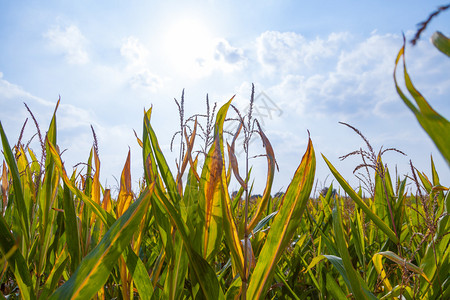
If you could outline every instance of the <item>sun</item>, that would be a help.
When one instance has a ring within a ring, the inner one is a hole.
[[[168,26],[163,37],[163,47],[164,51],[163,55],[168,58],[166,62],[170,64],[170,67],[178,71],[195,75],[207,69],[207,63],[212,54],[214,43],[214,39],[209,26],[202,20],[198,18],[188,17],[184,17],[176,20]]]

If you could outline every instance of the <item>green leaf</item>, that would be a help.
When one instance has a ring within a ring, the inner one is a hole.
[[[366,216],[370,218],[378,227],[380,229],[395,243],[398,244],[399,240],[393,231],[369,208],[355,191],[351,187],[346,181],[339,173],[323,154],[321,155],[327,164],[330,170],[341,186],[345,191],[352,199],[366,214]]]
[[[4,256],[8,253],[8,259],[7,259],[10,269],[14,275],[17,284],[20,290],[21,294],[24,299],[35,299],[34,292],[32,288],[32,280],[25,260],[20,251],[15,251],[11,254],[10,252],[13,247],[17,248],[15,244],[15,240],[9,229],[3,216],[0,213],[0,247],[2,255]]]
[[[278,269],[280,268],[276,268],[275,275],[276,279],[277,279],[283,283],[285,289],[288,291],[290,295],[293,299],[300,300],[300,298],[296,295],[294,291],[286,280],[285,275]]]
[[[404,52],[405,54],[405,41],[403,46],[398,53],[395,63],[394,74],[394,79],[397,92],[401,98],[408,107],[415,115],[416,118],[422,127],[433,141],[450,167],[450,139],[448,138],[450,135],[450,122],[443,117],[434,110],[420,93],[414,86],[407,71],[406,66]],[[404,78],[407,89],[417,105],[417,108],[406,96],[402,91],[397,82],[396,71],[400,58],[403,58],[403,66]]]
[[[150,151],[153,149],[152,154],[156,160],[162,178],[165,184],[167,191],[171,198],[174,203],[178,204],[181,198],[178,192],[176,183],[168,165],[160,147],[155,133],[151,125],[150,120],[151,110],[150,110],[144,114],[144,147],[148,140],[151,144],[152,148],[147,149]],[[144,163],[147,158],[148,155],[144,157]]]
[[[448,38],[440,32],[436,31],[438,32],[433,33],[431,40],[434,46],[440,51],[446,55],[450,57],[450,39]]]
[[[197,253],[193,248],[187,232],[187,225],[184,223],[180,214],[169,200],[162,194],[155,198],[155,200],[159,201],[164,210],[167,212],[173,225],[176,226],[182,238],[185,250],[188,256],[191,267],[195,277],[200,285],[203,295],[207,299],[222,299],[224,296],[218,282],[215,272],[203,257]],[[160,193],[157,189],[155,193]]]
[[[397,264],[402,267],[405,267],[410,271],[420,275],[427,281],[430,282],[430,280],[423,271],[422,269],[415,265],[407,261],[391,251],[386,251],[384,252],[380,252],[375,254],[374,257],[378,255],[384,256]]]
[[[249,223],[247,228],[247,232],[251,232],[257,224],[262,217],[263,213],[266,209],[268,202],[271,196],[270,194],[274,177],[275,167],[275,155],[273,149],[269,140],[261,129],[260,127],[257,133],[259,133],[264,146],[266,149],[266,154],[268,165],[266,185],[262,198],[259,202],[255,213],[252,219]]]
[[[13,184],[15,205],[19,218],[21,231],[25,241],[25,245],[29,245],[30,235],[29,228],[29,223],[25,201],[22,188],[22,184],[20,178],[19,171],[13,154],[0,120],[0,132],[3,149],[4,156],[7,164],[11,173]]]
[[[50,293],[53,292],[57,285],[61,277],[65,267],[69,259],[67,255],[66,249],[64,248],[56,259],[54,263],[51,271],[45,282],[44,287],[39,297],[42,299],[47,299]]]
[[[222,203],[221,199],[223,196],[221,185],[221,177],[223,169],[223,161],[222,152],[220,146],[220,136],[218,132],[205,161],[203,169],[201,182],[203,186],[205,197],[204,207],[205,221],[203,234],[202,249],[203,256],[208,260],[213,257],[220,248],[220,244],[222,236]]]
[[[224,297],[215,273],[211,266],[207,262],[204,258],[195,251],[189,238],[188,228],[183,220],[180,212],[176,210],[175,206],[167,198],[162,190],[157,186],[155,190],[156,196],[154,199],[168,215],[173,226],[177,228],[181,236],[185,250],[189,259],[190,265],[196,280],[199,284],[204,297],[207,299],[223,299]],[[154,178],[153,169],[151,165],[153,163],[149,158],[146,163],[146,171],[149,178]]]
[[[327,291],[331,294],[332,298],[332,299],[343,300],[347,300],[347,298],[345,294],[342,290],[340,286],[336,283],[335,279],[331,276],[329,272],[327,272],[326,275],[326,287]]]
[[[363,281],[359,275],[353,267],[347,244],[343,230],[343,223],[339,207],[339,202],[335,200],[335,206],[333,209],[333,227],[335,235],[335,239],[339,253],[340,253],[344,267],[348,277],[348,281],[354,297],[357,299],[377,299],[368,289],[367,285]]]
[[[174,255],[170,262],[169,270],[167,276],[165,283],[165,293],[163,297],[169,299],[181,299],[181,294],[183,293],[184,285],[185,280],[188,269],[188,258],[183,246],[183,242],[181,238],[180,234],[176,233],[174,239]]]
[[[141,259],[137,256],[129,245],[124,251],[122,255],[125,259],[127,268],[131,276],[139,294],[139,299],[143,299],[148,300],[150,299],[154,292],[152,283],[145,266]]]
[[[60,178],[58,173],[55,169],[55,165],[53,157],[50,150],[50,145],[57,145],[56,124],[56,112],[60,102],[58,99],[54,112],[46,137],[46,141],[45,146],[46,150],[45,169],[43,183],[38,193],[39,207],[39,214],[40,226],[38,227],[39,231],[39,254],[36,272],[38,277],[43,275],[46,265],[47,255],[54,232],[53,230],[55,218],[55,213],[52,209],[53,204],[58,195],[58,191]],[[37,282],[36,293],[38,289],[38,284]]]
[[[216,230],[223,230],[226,243],[230,251],[233,269],[233,272],[239,273],[242,279],[244,276],[244,257],[243,248],[238,233],[231,205],[230,192],[229,194],[227,176],[225,168],[222,168],[221,175],[221,197],[219,198],[221,202],[215,205],[222,207],[222,227],[217,227]],[[230,100],[221,107],[216,116],[215,131],[216,137],[217,135],[222,155],[222,164],[225,165],[225,158],[223,154],[224,145],[223,138],[223,125],[230,105],[235,96],[233,96]],[[203,172],[202,170],[202,178],[206,178],[208,169]]]
[[[250,278],[250,282],[247,293],[247,299],[258,299],[264,297],[270,285],[279,259],[288,245],[295,231],[299,225],[313,186],[316,162],[314,151],[311,139],[309,139],[308,146],[300,164],[294,175],[293,179],[284,195],[278,214],[275,217],[265,243],[258,258],[256,266]]]
[[[392,290],[382,297],[381,296],[380,300],[395,299],[397,299],[401,294],[402,298],[400,299],[411,300],[415,299],[414,296],[414,292],[411,288],[410,286],[406,286],[396,285]]]
[[[67,175],[65,170],[64,165],[57,150],[53,144],[48,143],[50,151],[54,159],[57,168],[64,182],[70,190],[73,193],[81,199],[85,204],[89,206],[92,210],[100,219],[104,223],[107,228],[113,223],[115,222],[115,218],[107,212],[97,203],[90,197],[81,192],[70,180]]]
[[[64,183],[63,203],[64,211],[64,222],[66,238],[67,245],[67,249],[70,255],[71,264],[70,264],[72,272],[77,268],[81,260],[80,238],[77,223],[78,225],[75,209],[73,197],[71,192],[67,185]]]
[[[154,185],[148,186],[140,196],[116,222],[111,226],[97,246],[83,259],[75,273],[59,288],[51,295],[50,299],[91,299],[104,284],[107,280],[114,265],[116,265],[119,257],[129,244],[131,239],[147,209],[150,203],[150,196],[153,190]]]

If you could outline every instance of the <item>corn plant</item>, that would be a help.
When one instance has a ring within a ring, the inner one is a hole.
[[[366,137],[353,126],[343,123],[363,139],[365,146],[340,158],[356,155],[363,160],[354,171],[362,185],[354,189],[326,157],[321,155],[341,189],[337,194],[331,185],[317,197],[311,197],[315,174],[315,151],[310,137],[305,151],[286,191],[271,196],[276,167],[275,150],[252,114],[254,91],[252,87],[249,112],[244,115],[232,105],[233,97],[218,109],[206,100],[206,113],[186,118],[184,114],[184,91],[180,101],[175,100],[179,110],[180,128],[170,145],[179,137],[180,150],[176,163],[176,173],[172,173],[151,122],[152,108],[144,111],[142,133],[137,142],[141,148],[143,176],[137,188],[131,185],[131,151],[125,160],[116,195],[100,183],[101,164],[99,147],[93,127],[93,144],[86,163],[79,163],[69,174],[57,141],[57,104],[47,131],[44,136],[30,108],[26,106],[34,122],[40,146],[40,156],[23,142],[23,128],[16,144],[11,146],[0,121],[0,134],[3,156],[0,180],[0,265],[1,299],[265,299],[450,299],[449,258],[450,230],[449,214],[450,204],[448,187],[441,183],[432,157],[430,165],[431,174],[417,170],[411,161],[411,176],[402,178],[392,174],[382,158],[386,151],[402,152],[394,148],[381,149],[377,154]],[[449,122],[435,111],[413,85],[406,68],[403,45],[395,62],[394,80],[398,94],[437,146],[446,161],[450,161]],[[267,167],[265,189],[261,196],[253,195],[249,149],[251,137],[258,137],[262,143]],[[450,57],[450,42],[441,32],[432,36],[433,45]],[[402,57],[404,81],[412,102],[398,84],[396,69]],[[227,132],[224,125],[235,121],[236,132]],[[238,162],[237,154],[240,149],[245,153],[244,166]],[[230,190],[233,177],[241,186],[235,193]]]

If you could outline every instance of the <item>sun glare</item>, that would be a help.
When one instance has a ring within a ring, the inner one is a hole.
[[[164,36],[163,49],[170,65],[174,69],[183,73],[189,73],[194,76],[205,71],[208,58],[211,56],[213,44],[213,37],[207,25],[200,20],[193,18],[185,18],[176,20],[173,24],[169,25]]]

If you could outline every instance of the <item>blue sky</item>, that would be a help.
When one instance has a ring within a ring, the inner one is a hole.
[[[365,146],[363,140],[339,122],[347,122],[360,130],[376,149],[394,147],[406,153],[407,157],[391,152],[384,157],[393,174],[396,166],[400,175],[410,174],[409,159],[420,170],[430,174],[430,157],[432,153],[443,184],[450,185],[450,170],[432,143],[396,94],[392,76],[396,54],[402,45],[402,32],[410,40],[417,28],[416,24],[426,19],[444,1],[166,1],[158,3],[147,1],[21,1],[1,1],[0,9],[0,118],[11,144],[16,142],[23,123],[29,115],[22,102],[27,102],[44,131],[47,127],[57,99],[61,95],[61,103],[58,113],[58,140],[68,172],[77,162],[86,162],[93,141],[90,125],[95,129],[99,142],[102,182],[106,187],[115,188],[129,148],[132,153],[132,173],[136,184],[142,173],[141,153],[133,132],[141,134],[143,110],[153,105],[152,122],[168,160],[174,167],[177,150],[170,152],[172,134],[178,130],[178,112],[173,97],[179,100],[184,87],[186,116],[205,112],[206,93],[212,103],[223,104],[235,94],[234,104],[245,112],[254,82],[256,91],[255,112],[273,146],[280,170],[275,176],[274,191],[285,189],[305,150],[309,130],[316,151],[318,187],[330,184],[332,179],[320,155],[324,154],[353,186],[360,184],[351,171],[361,162],[356,156],[341,162],[338,157]],[[449,118],[450,61],[429,43],[430,35],[437,29],[449,36],[450,12],[446,11],[430,23],[417,46],[407,45],[407,65],[414,82],[437,111]],[[254,168],[255,192],[261,193],[264,186],[265,161],[261,157],[250,161]],[[36,130],[30,119],[26,128],[24,140],[29,140]],[[256,154],[264,151],[260,141],[251,144],[251,151]]]

